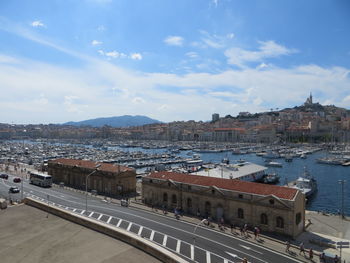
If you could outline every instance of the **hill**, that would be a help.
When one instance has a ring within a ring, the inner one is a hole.
[[[100,118],[85,120],[77,122],[71,122],[63,123],[63,125],[82,126],[101,127],[107,125],[113,127],[125,127],[140,126],[148,124],[158,123],[162,123],[160,121],[153,119],[150,118],[146,116],[141,116],[137,115],[135,116],[127,115],[123,115],[125,116],[120,116],[110,117]]]

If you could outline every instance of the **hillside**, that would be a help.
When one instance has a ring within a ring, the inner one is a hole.
[[[145,124],[161,123],[160,121],[153,119],[150,118],[146,116],[138,116],[140,115],[133,116],[129,115],[125,115],[123,116],[118,116],[112,117],[100,118],[85,120],[77,122],[71,122],[63,123],[63,125],[82,126],[101,127],[107,125],[113,127],[129,127],[147,125]]]

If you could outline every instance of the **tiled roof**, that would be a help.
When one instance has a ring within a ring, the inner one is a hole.
[[[263,196],[272,195],[282,199],[293,200],[298,190],[291,188],[265,184],[248,182],[240,180],[226,179],[203,176],[193,175],[183,173],[167,172],[161,171],[163,172],[154,172],[150,174],[147,178],[152,178],[166,180],[170,179],[176,182],[205,186],[215,186],[222,189],[254,194]]]
[[[81,167],[89,169],[95,169],[96,166],[100,164],[101,166],[97,168],[99,169],[98,170],[109,172],[114,172],[119,173],[117,172],[133,171],[134,169],[119,165],[92,161],[86,160],[71,159],[59,158],[60,159],[50,160],[49,163],[56,163],[69,166],[74,166]]]

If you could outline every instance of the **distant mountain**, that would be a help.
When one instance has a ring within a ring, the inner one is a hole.
[[[139,116],[123,115],[125,116],[120,116],[101,118],[92,119],[76,122],[67,122],[62,125],[82,126],[101,127],[107,125],[113,127],[125,127],[140,126],[148,124],[158,123],[162,123],[160,121],[144,116]]]

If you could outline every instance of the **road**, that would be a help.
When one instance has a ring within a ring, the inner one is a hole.
[[[23,181],[24,197],[29,196],[48,201],[61,207],[82,215],[122,228],[148,239],[178,254],[190,262],[211,263],[218,263],[241,262],[244,257],[250,262],[259,263],[269,263],[277,262],[281,263],[294,262],[302,262],[289,256],[237,237],[216,231],[208,227],[200,225],[196,225],[167,216],[163,216],[158,214],[131,207],[124,207],[117,204],[110,203],[92,196],[88,196],[88,211],[85,211],[85,195],[81,193],[62,188],[43,188],[29,184],[28,181]],[[13,177],[11,174],[8,180],[0,179],[0,196],[8,198],[9,194],[8,190],[10,186],[17,186],[21,188],[21,183],[13,183]],[[13,200],[21,199],[21,193],[10,195]]]

